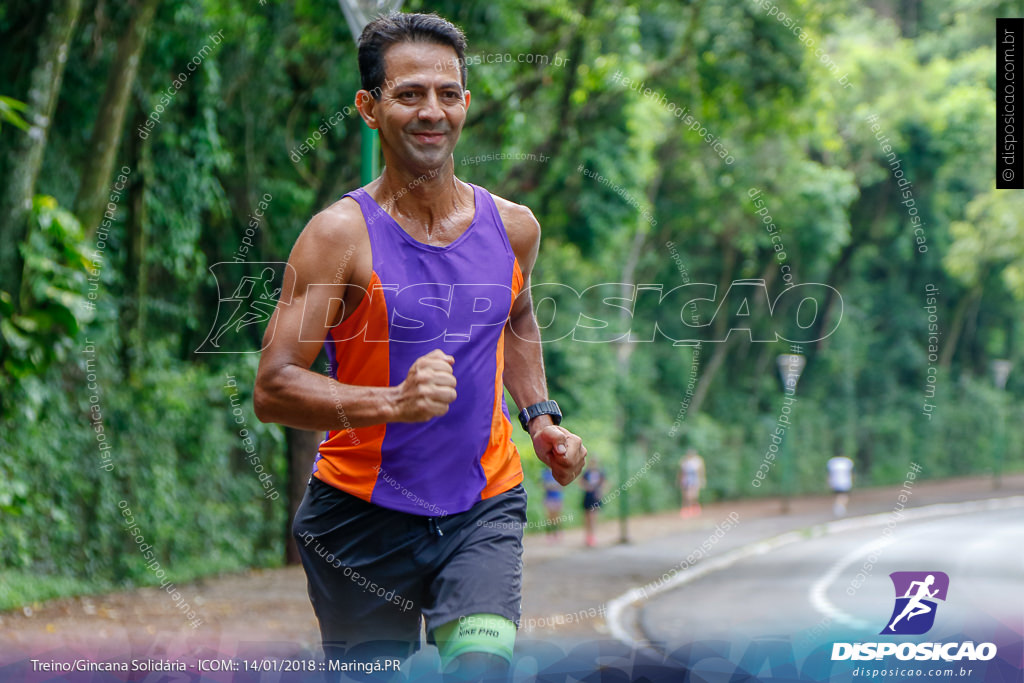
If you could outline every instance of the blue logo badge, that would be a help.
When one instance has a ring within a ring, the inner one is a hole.
[[[947,574],[937,571],[927,572],[894,572],[890,574],[895,590],[895,605],[886,627],[879,633],[883,635],[917,635],[924,634],[932,628],[936,615],[937,601],[945,601],[949,584],[949,578]]]

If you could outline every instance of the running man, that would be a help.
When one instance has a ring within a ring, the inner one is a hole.
[[[901,597],[910,599],[901,613],[893,621],[889,626],[888,630],[893,631],[896,624],[905,616],[908,621],[915,616],[931,612],[932,608],[928,605],[922,602],[923,599],[933,597],[940,591],[937,587],[934,592],[928,590],[935,582],[935,576],[930,574],[922,581],[917,581],[911,582],[905,595]],[[912,595],[915,590],[915,585],[917,592]]]
[[[282,295],[266,334],[253,398],[259,419],[327,433],[316,456],[312,476],[293,525],[327,657],[338,660],[405,658],[418,649],[422,619],[429,642],[437,645],[446,673],[468,681],[506,674],[520,617],[523,530],[526,504],[522,472],[502,385],[522,409],[518,419],[531,436],[535,452],[560,484],[569,485],[582,471],[586,454],[580,438],[559,425],[561,413],[548,399],[539,332],[528,290],[540,243],[540,227],[530,210],[455,178],[453,155],[470,104],[463,32],[437,15],[392,14],[367,24],[359,40],[358,59],[362,85],[355,102],[365,123],[378,132],[386,167],[379,177],[316,215],[298,238],[290,256]],[[330,377],[309,369],[323,347],[330,363]]]

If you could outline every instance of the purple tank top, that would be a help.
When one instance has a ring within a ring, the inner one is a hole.
[[[474,502],[509,489],[523,479],[517,451],[511,441],[511,424],[503,390],[503,337],[511,306],[522,285],[522,276],[491,193],[472,184],[476,211],[468,228],[452,243],[442,247],[423,244],[412,237],[361,188],[346,195],[357,201],[365,218],[372,251],[372,268],[381,286],[365,297],[383,297],[384,307],[370,310],[386,311],[387,322],[368,329],[387,330],[386,338],[366,338],[370,344],[387,343],[386,383],[394,387],[404,380],[413,361],[437,348],[454,357],[457,397],[445,415],[420,423],[387,423],[382,440],[367,439],[364,451],[349,450],[342,456],[374,461],[380,451],[369,501],[384,507],[422,515],[452,514],[469,509]],[[341,382],[337,353],[359,353],[365,346],[338,345],[329,337],[326,345],[334,376]],[[360,495],[359,481],[346,486],[345,466],[328,482]],[[324,446],[345,432],[361,433],[358,429],[330,432]]]

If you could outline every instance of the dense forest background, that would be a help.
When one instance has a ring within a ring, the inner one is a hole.
[[[635,513],[677,505],[676,472],[682,451],[693,445],[707,460],[709,499],[824,492],[824,461],[841,451],[856,459],[858,486],[899,483],[913,461],[927,478],[1018,470],[1024,465],[1020,320],[1024,311],[1024,192],[994,190],[994,18],[1023,14],[1020,2],[981,0],[659,0],[456,2],[409,0],[403,10],[437,12],[460,25],[469,37],[471,111],[455,160],[459,177],[533,208],[545,231],[534,283],[547,285],[541,314],[551,393],[610,477],[609,489]],[[199,353],[217,320],[223,292],[210,266],[239,261],[232,273],[256,276],[267,262],[281,262],[308,218],[360,183],[360,122],[350,106],[358,86],[354,42],[334,0],[130,0],[11,0],[0,5],[0,409],[0,609],[65,594],[155,582],[124,523],[126,505],[173,580],[285,562],[289,509],[306,481],[316,436],[258,423],[250,399],[262,330],[251,324],[232,339],[232,353]],[[796,350],[788,340],[750,341],[784,328],[806,357],[794,402],[784,403],[776,356]],[[684,313],[633,285],[661,286],[664,293],[688,282],[715,285],[710,300]],[[767,304],[794,285],[819,282],[812,315]],[[655,321],[683,337],[701,324],[699,348],[648,335]],[[537,491],[540,466],[517,429],[530,491]],[[1004,390],[993,379],[993,360],[1013,363]],[[784,414],[781,454],[765,459]]]

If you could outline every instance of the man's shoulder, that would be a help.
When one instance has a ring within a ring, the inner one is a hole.
[[[503,224],[510,243],[520,263],[528,263],[532,265],[532,261],[535,257],[540,238],[540,224],[529,207],[511,201],[488,191],[492,198]]]
[[[336,272],[340,263],[349,264],[368,242],[364,218],[358,204],[350,198],[343,198],[314,215],[307,224],[297,240],[290,257],[291,265],[300,270],[303,278],[309,281],[318,281]]]
[[[310,251],[321,257],[328,257],[337,252],[351,251],[367,241],[366,223],[359,205],[350,198],[343,198],[314,215],[304,229],[298,241],[305,251]]]
[[[325,241],[336,244],[341,239],[348,243],[365,232],[365,221],[359,204],[350,197],[344,197],[314,215],[305,228],[304,232],[309,233],[309,237],[317,241]]]
[[[526,230],[534,230],[539,232],[540,226],[531,209],[524,205],[516,203],[487,190],[494,201],[499,214],[505,224],[507,230],[519,229]]]

